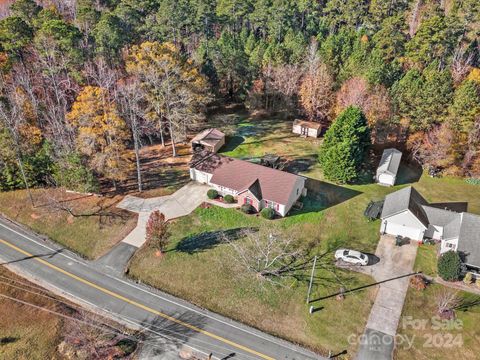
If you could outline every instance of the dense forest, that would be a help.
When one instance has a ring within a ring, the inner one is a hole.
[[[136,167],[140,178],[138,150],[148,139],[171,145],[174,156],[176,143],[183,141],[196,124],[206,121],[205,113],[212,103],[242,102],[249,110],[303,117],[330,125],[343,110],[353,105],[362,110],[368,124],[371,141],[381,147],[393,143],[408,150],[412,158],[422,165],[435,167],[450,175],[480,178],[480,2],[476,0],[101,0],[16,0],[0,22],[0,190],[47,185],[63,186],[82,191],[95,190],[99,178],[117,185]]]

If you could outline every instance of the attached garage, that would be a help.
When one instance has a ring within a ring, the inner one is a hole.
[[[413,240],[422,240],[424,236],[424,230],[417,228],[403,225],[399,224],[386,220],[384,224],[384,233],[397,236],[398,235],[409,238]]]
[[[209,184],[212,176],[212,174],[210,174],[204,171],[199,170],[194,168],[190,168],[190,177],[191,179],[200,183]]]

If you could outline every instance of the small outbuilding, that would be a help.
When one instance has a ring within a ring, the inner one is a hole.
[[[382,185],[389,186],[395,185],[397,175],[401,160],[402,154],[399,150],[392,148],[384,150],[381,160],[376,172],[376,182]]]
[[[320,136],[322,128],[321,124],[316,122],[302,120],[300,119],[296,119],[293,123],[293,130],[292,128],[293,133],[301,135],[301,136],[318,138]]]
[[[192,148],[195,152],[202,151],[207,151],[213,153],[217,153],[220,148],[225,144],[225,134],[219,130],[214,128],[210,128],[203,131],[197,135],[192,139]]]

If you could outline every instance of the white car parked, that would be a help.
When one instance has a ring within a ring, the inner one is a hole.
[[[368,264],[369,260],[367,255],[362,253],[358,251],[346,249],[338,249],[335,253],[335,259],[354,264],[364,266]]]

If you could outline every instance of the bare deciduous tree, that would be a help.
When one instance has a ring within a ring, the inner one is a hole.
[[[458,292],[447,288],[441,288],[436,294],[437,313],[441,316],[449,319],[454,318],[454,314],[455,308],[461,304],[461,299],[458,294]]]
[[[306,261],[306,251],[298,243],[295,238],[282,236],[277,232],[261,232],[246,231],[244,240],[232,240],[227,237],[223,240],[228,243],[232,250],[232,257],[235,263],[248,273],[252,274],[260,279],[278,283],[282,277],[293,276],[298,272],[304,270],[308,261]]]

